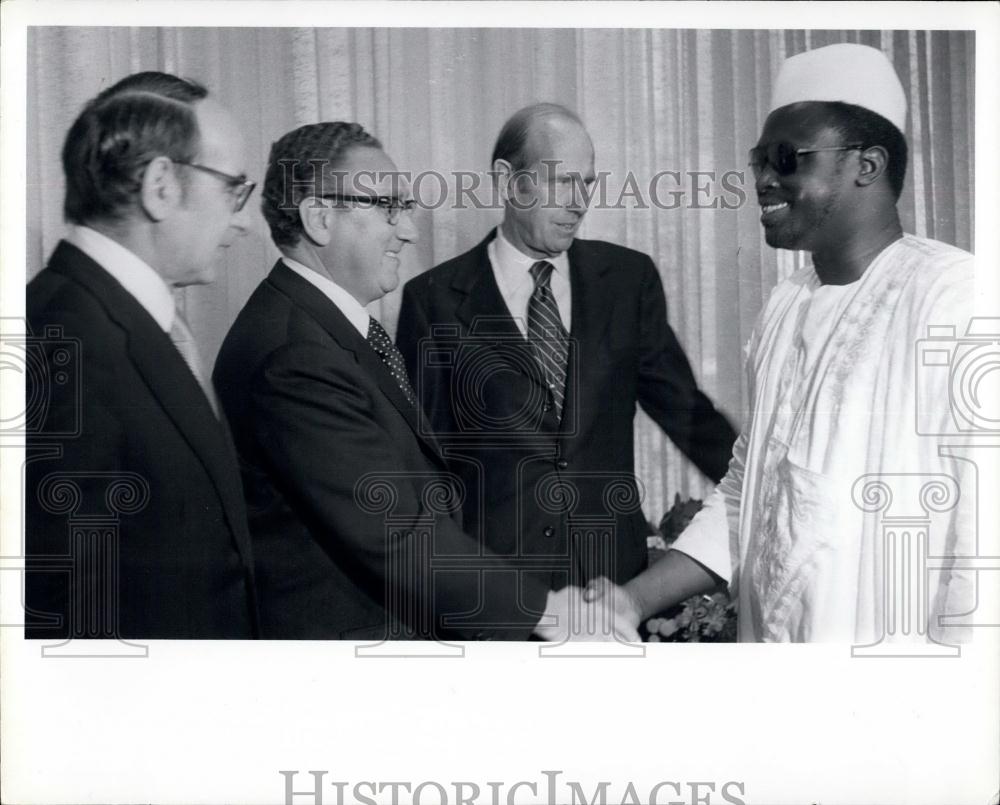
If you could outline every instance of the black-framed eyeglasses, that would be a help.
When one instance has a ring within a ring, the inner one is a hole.
[[[370,196],[343,194],[323,194],[321,198],[333,200],[339,202],[347,202],[359,204],[365,206],[377,206],[384,210],[390,225],[396,225],[404,211],[411,212],[416,206],[416,201],[412,199],[403,199],[393,196]]]
[[[228,189],[234,200],[234,212],[240,212],[247,202],[256,186],[256,183],[248,179],[245,175],[235,176],[198,163],[173,160],[176,164],[180,164],[203,172],[218,178],[226,183]]]
[[[767,165],[771,166],[778,175],[783,177],[793,175],[798,169],[798,156],[822,152],[855,150],[863,148],[863,144],[859,143],[846,145],[809,148],[798,148],[789,142],[778,142],[756,147],[749,150],[749,165],[753,171],[755,179],[759,177]]]

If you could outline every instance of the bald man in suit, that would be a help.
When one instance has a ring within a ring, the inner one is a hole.
[[[468,491],[464,514],[468,528],[498,554],[531,562],[537,580],[555,590],[602,575],[623,582],[645,568],[647,528],[634,475],[633,421],[638,403],[705,476],[716,482],[725,474],[736,433],[699,387],[682,348],[668,322],[662,283],[653,261],[645,254],[611,243],[575,238],[587,209],[587,186],[594,181],[594,148],[578,116],[556,104],[539,104],[521,109],[502,127],[491,162],[504,204],[504,221],[474,248],[412,279],[404,288],[397,337],[432,427]]]

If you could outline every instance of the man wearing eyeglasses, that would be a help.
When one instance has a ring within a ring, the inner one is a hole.
[[[776,80],[771,110],[757,144],[750,152],[766,242],[773,247],[809,251],[813,262],[777,286],[763,309],[747,349],[750,409],[728,473],[711,499],[662,560],[619,591],[599,583],[586,595],[614,594],[632,609],[634,622],[697,593],[727,582],[738,596],[740,641],[844,641],[872,654],[947,651],[942,645],[967,639],[967,629],[945,620],[974,609],[974,576],[959,566],[961,556],[974,554],[976,482],[960,452],[962,430],[951,410],[950,368],[954,338],[969,333],[974,261],[969,253],[940,242],[903,233],[896,206],[906,172],[906,96],[890,62],[878,49],[841,43],[788,58]],[[950,334],[924,356],[918,343],[943,326]]]
[[[559,637],[567,628],[570,591],[552,596],[542,585],[525,583],[522,606],[535,615],[528,623],[514,601],[493,599],[484,594],[483,575],[515,571],[463,533],[456,511],[459,495],[435,441],[429,435],[400,355],[380,323],[364,308],[398,286],[400,251],[417,239],[408,184],[377,140],[356,123],[328,122],[303,126],[283,136],[272,146],[263,191],[262,210],[282,256],[240,312],[219,353],[214,378],[241,456],[257,561],[263,636],[270,638],[332,639],[528,637],[534,630],[544,637]],[[542,612],[561,615],[558,623],[539,623]],[[452,564],[446,569],[431,566],[439,557]]]
[[[246,231],[248,220],[244,206],[255,185],[246,179],[244,145],[236,121],[198,84],[163,73],[149,72],[127,77],[88,102],[68,132],[62,154],[66,180],[64,214],[72,229],[27,288],[28,319],[39,353],[48,357],[48,374],[28,375],[28,398],[43,397],[48,411],[30,440],[26,490],[28,637],[135,638],[249,638],[257,635],[252,553],[235,451],[192,333],[172,294],[178,288],[211,282],[223,250]]]

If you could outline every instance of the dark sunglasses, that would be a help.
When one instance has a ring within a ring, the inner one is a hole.
[[[201,164],[176,160],[172,160],[177,164],[184,165],[220,179],[226,183],[228,191],[233,197],[234,211],[238,212],[242,210],[256,186],[255,182],[248,180],[245,175],[235,176]]]
[[[776,174],[783,177],[793,175],[798,169],[798,156],[822,152],[855,150],[863,147],[861,143],[839,146],[834,146],[811,148],[798,148],[789,142],[778,142],[752,148],[749,152],[749,165],[753,171],[754,177],[758,179],[768,164],[772,167]]]

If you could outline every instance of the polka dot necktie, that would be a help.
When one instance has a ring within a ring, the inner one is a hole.
[[[528,339],[534,345],[536,356],[543,371],[550,391],[557,416],[561,418],[564,400],[568,353],[568,335],[562,323],[550,285],[551,275],[554,267],[549,261],[538,261],[531,267],[530,272],[535,285],[528,307]]]
[[[387,333],[378,321],[370,316],[367,337],[368,342],[389,370],[403,394],[411,405],[416,405],[416,396],[409,380],[402,355],[392,342]]]

